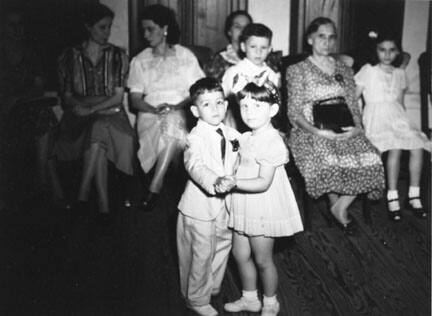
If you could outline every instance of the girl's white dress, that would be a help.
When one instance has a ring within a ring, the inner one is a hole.
[[[279,237],[292,235],[303,230],[302,221],[295,197],[288,179],[284,166],[288,161],[288,150],[280,135],[277,130],[273,128],[269,128],[254,135],[250,132],[243,133],[240,139],[240,163],[235,176],[240,179],[255,178],[259,175],[260,165],[271,165],[276,167],[276,169],[273,180],[269,188],[265,191],[260,193],[234,192],[231,197],[229,226],[238,232],[251,236]]]
[[[366,137],[382,152],[393,149],[400,149],[409,150],[423,148],[429,151],[431,150],[431,143],[424,134],[413,125],[409,120],[406,112],[402,104],[398,101],[403,93],[403,90],[407,88],[405,70],[396,68],[390,73],[384,72],[378,65],[372,66],[366,63],[355,76],[356,85],[363,87],[363,96],[365,101],[365,105],[363,115],[363,121]]]

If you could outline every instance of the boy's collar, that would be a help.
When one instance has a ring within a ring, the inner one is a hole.
[[[247,65],[247,67],[251,67],[257,69],[261,69],[267,67],[265,60],[261,66],[258,66],[251,61],[247,58],[246,57],[241,61],[244,61]]]
[[[216,126],[210,124],[206,122],[200,118],[199,117],[197,124],[203,127],[210,129],[215,130],[219,128],[222,128],[222,130],[225,126],[223,122],[220,123]]]

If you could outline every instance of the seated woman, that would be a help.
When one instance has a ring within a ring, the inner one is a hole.
[[[128,175],[132,175],[133,171],[132,163],[133,157],[134,133],[122,104],[125,80],[128,69],[128,59],[124,50],[108,43],[114,14],[107,6],[100,4],[96,4],[88,7],[83,16],[83,21],[88,34],[87,40],[75,47],[68,48],[60,57],[58,68],[60,84],[60,91],[63,102],[64,114],[60,123],[59,134],[54,147],[54,154],[61,161],[68,161],[83,158],[84,162],[83,171],[79,190],[78,201],[84,202],[88,200],[91,183],[94,178],[98,195],[99,213],[109,214],[109,202],[107,188],[108,161],[112,162],[117,169]]]
[[[23,12],[14,8],[6,10],[1,19],[3,33],[0,36],[0,136],[0,152],[5,153],[4,145],[8,144],[8,153],[14,150],[18,145],[22,148],[36,148],[36,167],[37,175],[35,184],[39,187],[43,187],[48,184],[47,172],[48,146],[52,130],[57,124],[57,119],[51,108],[55,103],[57,99],[44,97],[45,72],[43,60],[40,49],[27,33]],[[0,172],[4,176],[4,172]]]
[[[149,46],[136,56],[131,62],[128,84],[132,106],[139,111],[137,118],[137,129],[139,140],[139,146],[138,156],[142,169],[147,173],[156,165],[155,171],[149,187],[147,196],[143,199],[141,207],[147,211],[152,209],[162,188],[165,175],[176,154],[185,145],[186,126],[184,107],[189,103],[189,87],[197,80],[205,76],[192,52],[183,46],[177,44],[179,39],[179,29],[173,11],[161,5],[152,5],[145,8],[144,13],[141,17],[141,23],[145,39]]]
[[[332,213],[345,232],[352,233],[352,222],[348,215],[348,208],[358,194],[368,194],[368,198],[375,199],[380,197],[384,188],[384,171],[380,156],[377,150],[366,138],[361,126],[361,118],[356,100],[354,79],[352,70],[344,64],[329,55],[336,41],[336,29],[334,24],[330,19],[321,17],[311,22],[306,33],[308,43],[312,49],[312,54],[305,60],[289,67],[287,71],[288,116],[293,126],[289,140],[289,144],[296,164],[305,180],[307,193],[315,199],[325,194],[329,197]],[[314,125],[313,104],[317,101],[333,97],[344,97],[354,122],[354,126],[342,128],[342,132],[338,133],[328,129],[320,129]]]
[[[229,42],[228,46],[223,50],[215,54],[211,60],[204,66],[204,70],[207,76],[215,78],[220,82],[226,70],[230,67],[238,63],[242,59],[238,56],[240,49],[240,43],[239,39],[242,31],[248,24],[252,23],[252,18],[247,11],[241,10],[237,10],[228,15],[225,22],[225,34]]]

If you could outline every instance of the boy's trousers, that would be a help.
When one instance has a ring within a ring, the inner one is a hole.
[[[198,220],[184,215],[180,212],[178,217],[177,226],[177,248],[179,260],[180,280],[180,286],[182,294],[190,306],[198,306],[209,304],[211,295],[219,292],[226,268],[232,241],[232,232],[227,228],[228,218],[228,214],[224,206],[215,220],[207,221]]]

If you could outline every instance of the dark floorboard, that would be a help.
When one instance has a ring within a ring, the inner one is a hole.
[[[160,201],[153,213],[143,213],[135,209],[126,209],[120,205],[120,188],[115,182],[110,184],[113,207],[113,219],[107,223],[99,222],[94,207],[83,217],[56,209],[49,204],[41,193],[34,190],[31,185],[25,185],[16,178],[5,191],[9,207],[0,211],[0,315],[163,315],[193,316],[193,312],[187,310],[179,294],[175,237],[176,204],[183,188],[185,174],[172,169]],[[403,211],[404,218],[402,223],[391,223],[387,218],[383,200],[369,205],[372,211],[372,224],[365,224],[360,209],[360,202],[356,201],[350,210],[358,225],[358,232],[353,236],[345,236],[339,228],[327,222],[325,202],[317,201],[309,209],[312,220],[310,229],[293,237],[278,240],[275,255],[280,281],[278,294],[282,307],[280,315],[393,315],[431,315],[431,273],[430,220],[417,219],[407,210]],[[231,259],[220,295],[213,298],[212,302],[221,315],[229,315],[223,312],[223,304],[240,296],[240,284],[234,263]],[[430,180],[426,180],[423,192],[424,200],[430,210]],[[406,190],[406,181],[401,179],[401,191]],[[251,313],[239,313],[238,315],[259,315]],[[430,172],[430,164],[426,164],[426,172]]]

